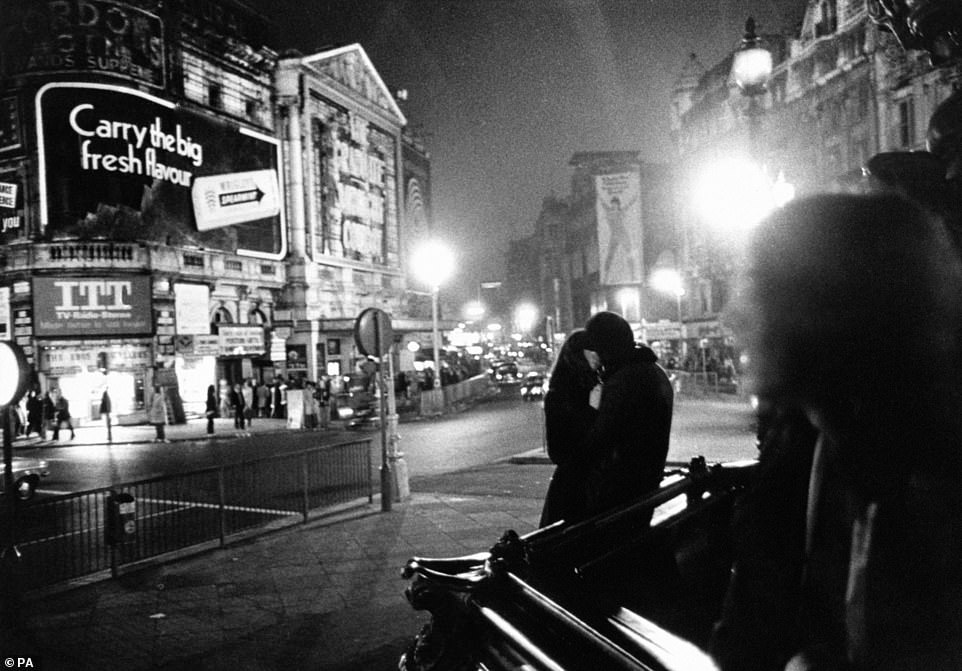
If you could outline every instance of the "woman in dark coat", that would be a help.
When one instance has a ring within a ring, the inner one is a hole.
[[[218,407],[218,400],[215,387],[214,385],[209,385],[207,393],[205,413],[207,420],[207,434],[214,434],[214,420],[217,415]]]
[[[544,400],[547,451],[550,459],[557,465],[548,489],[540,523],[541,528],[563,519],[569,522],[585,517],[584,480],[586,461],[578,448],[596,417],[597,400],[592,404],[592,392],[599,383],[598,376],[586,356],[587,334],[581,329],[572,332],[561,348],[549,379],[549,387]],[[595,395],[600,397],[596,389]]]

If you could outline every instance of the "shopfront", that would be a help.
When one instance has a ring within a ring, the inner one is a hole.
[[[109,388],[113,412],[119,421],[143,411],[144,392],[153,362],[150,277],[146,275],[117,274],[93,276],[39,276],[32,279],[33,325],[37,348],[37,365],[42,391],[58,388],[70,403],[72,417],[81,422],[99,418],[99,405],[104,391]]]

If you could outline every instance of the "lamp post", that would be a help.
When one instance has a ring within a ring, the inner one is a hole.
[[[430,287],[432,299],[432,339],[434,354],[434,379],[433,386],[436,390],[441,388],[440,367],[440,352],[441,342],[439,330],[439,298],[440,286],[452,275],[454,268],[454,256],[450,249],[443,243],[437,240],[431,240],[424,243],[415,251],[412,261],[416,273],[422,281]]]
[[[773,68],[772,54],[761,45],[761,40],[756,33],[756,24],[753,17],[748,17],[745,24],[745,31],[740,47],[733,56],[731,75],[743,94],[749,98],[748,116],[749,130],[749,150],[752,158],[758,161],[758,131],[761,113],[757,98],[765,93]]]
[[[651,286],[660,292],[674,296],[676,301],[677,317],[679,325],[680,354],[683,360],[687,354],[687,346],[683,320],[682,305],[681,298],[685,295],[684,280],[681,273],[674,268],[660,268],[653,273],[650,280]]]

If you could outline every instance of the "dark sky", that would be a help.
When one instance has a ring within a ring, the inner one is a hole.
[[[668,162],[673,154],[668,135],[670,91],[690,53],[695,52],[704,66],[711,67],[739,43],[746,16],[755,15],[761,32],[775,32],[800,20],[806,0],[247,0],[277,24],[281,48],[294,47],[307,54],[332,46],[360,43],[390,90],[407,89],[409,98],[399,103],[411,126],[421,129],[432,158],[434,223],[437,231],[459,254],[458,274],[447,289],[449,297],[466,301],[477,294],[478,282],[503,279],[503,257],[508,240],[530,234],[544,195],[569,193],[569,160],[575,152],[602,150],[640,150],[647,161]]]

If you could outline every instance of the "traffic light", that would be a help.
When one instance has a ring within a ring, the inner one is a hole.
[[[109,361],[107,352],[102,351],[97,354],[97,363],[98,369],[102,372],[106,372],[109,367]]]

